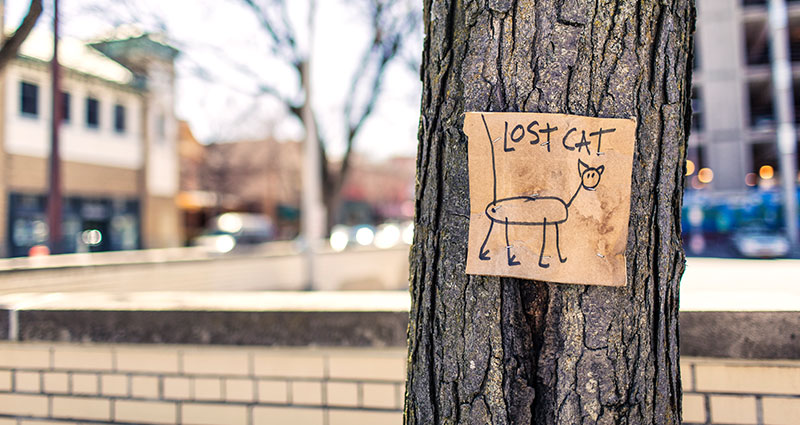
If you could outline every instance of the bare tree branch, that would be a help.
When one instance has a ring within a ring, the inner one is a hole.
[[[254,0],[242,0],[242,2],[252,10],[262,28],[266,31],[273,43],[271,47],[272,52],[275,56],[284,58],[294,65],[299,72],[299,65],[302,60],[302,56],[298,48],[292,26],[287,14],[286,2],[282,0],[276,0],[270,1],[267,7],[263,7]],[[269,12],[277,10],[278,17]]]
[[[225,59],[226,63],[233,67],[234,71],[238,72],[254,81],[255,90],[250,90],[244,89],[229,81],[215,77],[210,71],[208,66],[188,56],[184,56],[185,64],[184,69],[198,79],[211,83],[222,84],[229,89],[243,95],[255,98],[266,95],[271,97],[283,104],[292,115],[301,120],[302,103],[292,99],[267,82],[252,69],[228,56],[224,51],[213,46],[205,46],[213,51],[215,56]]]
[[[349,92],[344,109],[345,120],[347,125],[346,144],[346,151],[343,157],[339,173],[340,178],[332,190],[337,191],[343,186],[345,178],[349,170],[351,154],[357,134],[372,113],[381,92],[381,83],[389,64],[397,57],[403,41],[415,30],[418,19],[414,14],[408,13],[403,17],[392,17],[392,7],[397,2],[393,0],[372,0],[371,17],[373,36],[371,47],[363,54],[358,70],[369,70],[369,72],[357,72],[352,76]],[[359,112],[354,112],[355,104],[360,87],[367,94]],[[371,76],[370,82],[363,81]]]
[[[16,57],[22,44],[30,33],[42,12],[42,0],[31,0],[28,12],[15,32],[8,38],[4,40],[0,49],[0,69],[4,68],[9,61]]]

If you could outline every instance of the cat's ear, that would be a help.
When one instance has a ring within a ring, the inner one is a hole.
[[[599,175],[602,175],[604,171],[604,165],[599,166],[597,169],[596,169]]]
[[[588,168],[589,168],[589,166],[579,159],[578,162],[578,168],[579,176],[582,176],[584,171]]]

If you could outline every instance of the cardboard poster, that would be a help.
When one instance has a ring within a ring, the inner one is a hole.
[[[635,119],[599,118],[560,114],[471,112],[465,114],[464,131],[468,137],[468,151],[470,194],[470,217],[467,274],[506,276],[574,284],[626,286],[626,266],[625,253],[629,223],[632,165],[636,127]]]

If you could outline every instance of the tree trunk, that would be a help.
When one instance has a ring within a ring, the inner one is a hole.
[[[681,404],[678,340],[678,284],[685,265],[680,236],[680,216],[686,144],[691,113],[689,98],[694,7],[692,0],[493,0],[487,1],[424,0],[425,39],[422,74],[423,85],[417,173],[416,236],[410,255],[412,304],[409,328],[409,360],[405,415],[406,424],[464,423],[469,424],[679,424]],[[628,286],[622,288],[561,284],[506,278],[465,275],[469,213],[467,141],[462,129],[464,111],[518,111],[564,113],[603,117],[636,117],[638,122],[633,168],[627,259]]]

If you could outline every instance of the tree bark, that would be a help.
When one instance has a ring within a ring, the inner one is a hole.
[[[678,289],[685,262],[680,239],[680,214],[686,146],[690,120],[691,49],[695,18],[693,0],[488,0],[424,0],[425,40],[421,76],[423,83],[417,173],[415,240],[410,254],[412,307],[409,328],[409,356],[405,414],[406,424],[680,424],[681,404],[678,340]],[[461,130],[464,111],[520,111],[562,113],[603,117],[637,117],[638,125],[633,167],[630,224],[626,254],[628,285],[621,288],[562,284],[506,278],[465,275],[467,238],[470,213],[466,138]]]

